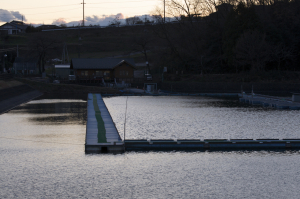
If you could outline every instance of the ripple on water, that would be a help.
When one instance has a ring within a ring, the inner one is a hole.
[[[201,97],[171,97],[129,97],[128,102],[126,129],[127,139],[211,139],[222,138],[227,139],[234,138],[238,139],[243,138],[253,139],[266,138],[299,138],[300,116],[299,111],[265,109],[260,107],[254,107],[241,104],[236,100],[220,99]],[[103,98],[111,114],[119,132],[123,137],[126,97],[113,97],[109,98]]]
[[[298,198],[300,193],[298,186],[300,182],[299,151],[273,152],[264,151],[254,152],[241,151],[237,152],[150,152],[144,153],[132,152],[118,155],[104,154],[85,155],[84,151],[86,102],[82,101],[73,101],[68,104],[63,100],[55,100],[50,103],[43,103],[39,100],[40,106],[23,105],[16,109],[0,116],[0,189],[0,198],[176,198]],[[299,121],[298,112],[269,110],[244,106],[231,106],[229,101],[224,102],[220,99],[180,97],[171,98],[165,97],[130,97],[128,101],[128,137],[133,138],[173,138],[219,137],[229,135],[234,137],[261,136],[277,137],[282,136],[298,136],[296,131],[299,127]],[[124,119],[125,97],[105,99],[118,128],[122,129]],[[72,119],[61,121],[63,117],[70,115]],[[31,119],[43,117],[43,120]],[[45,107],[46,113],[41,112]]]

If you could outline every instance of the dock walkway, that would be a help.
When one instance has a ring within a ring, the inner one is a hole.
[[[207,150],[212,151],[216,151],[253,150],[298,150],[300,147],[300,139],[259,139],[255,140],[251,139],[229,139],[231,140],[223,139],[209,139],[199,140],[193,139],[195,140],[125,140],[125,147],[126,151],[170,151],[175,150],[182,151],[205,151]]]
[[[123,143],[117,130],[110,114],[100,94],[95,94],[89,93],[87,101],[87,115],[86,136],[85,151],[88,153],[107,152],[111,152],[123,150]]]
[[[128,151],[171,151],[175,150],[182,151],[219,151],[242,150],[300,150],[300,138],[288,139],[228,139],[206,139],[202,140],[198,139],[184,140],[186,139],[178,140],[180,139],[172,140],[128,140],[122,141],[109,112],[100,94],[88,94],[87,105],[87,117],[86,140],[85,149],[86,153],[101,153],[105,152],[114,153],[118,153]],[[251,103],[256,103],[256,100],[260,100],[266,103],[270,101],[278,106],[284,103],[288,103],[292,107],[300,107],[300,103],[288,102],[284,102],[289,99],[277,98],[277,99],[270,97],[269,98],[260,96],[260,99],[258,96],[252,97],[248,96],[244,98],[244,100],[251,100]]]
[[[256,94],[255,95],[249,94],[239,94],[240,99],[238,100],[241,102],[248,103],[254,105],[260,105],[264,107],[269,107],[279,109],[283,109],[300,110],[300,103],[292,101],[292,98],[282,97],[276,97],[264,95]]]

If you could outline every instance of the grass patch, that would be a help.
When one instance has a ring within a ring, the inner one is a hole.
[[[95,116],[97,121],[98,133],[98,143],[107,143],[106,132],[103,119],[102,119],[100,110],[97,102],[97,98],[95,94],[93,94],[93,104],[95,112]]]

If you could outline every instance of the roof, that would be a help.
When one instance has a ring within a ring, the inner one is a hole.
[[[36,27],[38,28],[45,29],[56,28],[60,28],[58,26],[54,25],[42,25],[40,26]]]
[[[14,20],[9,23],[12,23],[20,25],[24,25],[26,24],[22,21],[18,21]]]
[[[113,69],[121,64],[125,62],[126,63],[135,69],[135,64],[134,59],[130,58],[103,58],[93,59],[77,58],[71,60],[71,69]]]
[[[55,65],[55,66],[56,69],[61,68],[59,69],[65,68],[70,69],[70,65]]]
[[[29,26],[23,23],[24,22],[14,21],[10,21],[12,22],[8,22],[4,24],[1,26],[0,27],[4,28],[5,26],[9,25],[13,27],[13,28],[25,30],[25,29]]]

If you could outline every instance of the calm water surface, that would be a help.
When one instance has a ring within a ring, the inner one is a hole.
[[[278,110],[249,106],[241,104],[236,100],[229,100],[199,97],[171,97],[129,97],[127,103],[128,107],[127,111],[126,134],[126,139],[200,139],[222,138],[227,139],[233,138],[237,139],[244,138],[258,139],[263,138],[300,138],[300,116],[299,111],[282,110]],[[122,137],[123,135],[126,104],[126,97],[114,97],[104,99],[107,106]]]
[[[84,150],[86,104],[84,100],[43,99],[30,102],[0,116],[0,198],[299,198],[300,168],[299,170],[300,155],[299,151],[275,152],[260,151],[256,152],[170,152],[127,153],[118,155],[104,154],[85,155]],[[299,112],[291,111],[280,111],[241,106],[237,103],[227,100],[206,98],[172,97],[128,97],[127,126],[128,138],[200,138],[228,136],[253,137],[299,137]],[[117,126],[121,132],[124,121],[125,105],[126,97],[106,98],[105,102],[109,108]],[[267,129],[272,126],[272,130]]]

